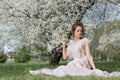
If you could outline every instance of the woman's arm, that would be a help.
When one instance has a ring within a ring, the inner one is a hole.
[[[90,64],[92,68],[92,69],[96,69],[93,59],[93,58],[90,52],[89,43],[85,43],[85,47],[86,55]]]
[[[63,40],[62,42],[63,48],[62,52],[63,54],[63,59],[66,60],[68,56],[67,55],[66,45],[66,41]]]

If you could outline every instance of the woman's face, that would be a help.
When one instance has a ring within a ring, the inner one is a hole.
[[[82,36],[82,27],[78,26],[77,26],[74,33],[74,37],[77,38],[81,38]]]

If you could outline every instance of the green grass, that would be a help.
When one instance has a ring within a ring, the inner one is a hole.
[[[58,66],[50,66],[49,67],[48,62],[31,62],[27,63],[8,63],[0,64],[0,80],[120,80],[120,77],[106,78],[99,77],[93,76],[82,77],[78,76],[74,77],[69,76],[61,77],[50,76],[44,75],[33,76],[28,73],[29,70],[31,69],[36,70],[34,69],[47,68],[55,68]],[[97,67],[98,68],[109,72],[116,71],[120,71],[120,62],[108,62],[110,63],[102,62],[97,62],[95,63]],[[66,62],[60,62],[60,65],[62,65],[66,64]]]

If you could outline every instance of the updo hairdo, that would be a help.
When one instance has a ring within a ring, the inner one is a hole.
[[[71,33],[73,37],[74,35],[74,33],[76,29],[78,26],[82,28],[82,34],[81,38],[85,37],[84,36],[84,27],[83,23],[79,20],[75,20],[77,21],[72,25]]]

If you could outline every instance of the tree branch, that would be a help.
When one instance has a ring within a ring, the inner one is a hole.
[[[29,18],[31,18],[29,11],[25,9],[24,11],[26,12],[20,11],[22,10],[18,10],[16,11],[20,12],[24,14]]]
[[[120,0],[116,1],[116,2],[113,0],[114,1],[108,0],[107,1],[115,5],[118,5],[120,2]]]
[[[79,6],[78,7],[78,8],[80,12],[79,17],[78,15],[78,20],[80,20],[84,17],[83,16],[89,8],[91,8],[96,2],[96,0],[89,0],[89,2],[88,3],[84,1],[82,1],[83,4],[87,3],[88,5],[85,6],[87,7]],[[82,11],[81,12],[81,10],[82,10]]]

